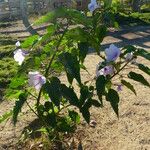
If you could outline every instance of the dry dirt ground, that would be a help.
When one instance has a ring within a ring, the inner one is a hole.
[[[84,150],[150,150],[150,89],[146,88],[146,87],[134,82],[135,88],[137,91],[137,96],[133,95],[130,91],[123,87],[123,91],[120,94],[121,100],[119,106],[120,116],[118,120],[116,116],[113,112],[109,104],[106,101],[104,108],[91,108],[91,119],[96,120],[97,124],[95,128],[93,128],[83,122],[82,122],[74,136],[81,139],[83,146]],[[106,47],[112,42],[121,47],[122,46],[128,44],[136,44],[141,47],[143,47],[150,51],[150,27],[137,27],[136,29],[132,29],[120,31],[112,31],[108,37],[107,36],[103,43]],[[19,117],[20,119],[16,127],[13,127],[10,119],[7,122],[0,124],[0,150],[12,150],[16,149],[15,144],[18,140],[20,138],[21,130],[30,123],[30,122],[35,116],[29,112],[25,112],[26,106],[24,106],[23,115]],[[21,23],[15,22],[12,28],[7,28],[4,30],[0,30],[1,33],[6,32],[4,33],[12,36],[16,36],[20,37],[26,36],[28,33],[20,31],[19,33],[15,33],[19,30],[23,30],[24,31],[23,26],[19,27]],[[85,63],[91,75],[95,75],[95,67],[100,60],[94,53],[90,53],[86,59]],[[4,100],[0,105],[0,115],[2,115],[5,111],[10,109],[14,104],[13,102]],[[83,81],[89,79],[89,75],[82,71]],[[138,61],[141,61],[150,67],[150,62],[146,61],[139,57]],[[149,82],[150,81],[150,77],[146,75],[145,76]],[[16,32],[12,33],[14,31],[14,27]],[[24,149],[22,146],[20,149]],[[27,150],[30,148],[24,148]]]

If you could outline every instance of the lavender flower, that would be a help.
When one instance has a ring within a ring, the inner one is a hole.
[[[105,53],[107,58],[106,57],[107,62],[115,61],[120,55],[121,52],[120,49],[113,44],[111,44],[109,48],[105,49]]]
[[[112,65],[106,66],[103,68],[99,70],[100,62],[97,66],[96,71],[96,77],[100,76],[101,75],[105,76],[108,75],[112,75],[114,73],[114,69]]]
[[[28,81],[30,86],[36,87],[34,88],[37,90],[39,90],[42,86],[42,85],[46,83],[46,78],[39,73],[40,72],[34,71],[36,72],[30,72],[28,73],[29,81]]]
[[[99,5],[98,5],[96,0],[91,0],[91,3],[88,4],[88,9],[89,9],[91,13],[96,9],[99,8]]]

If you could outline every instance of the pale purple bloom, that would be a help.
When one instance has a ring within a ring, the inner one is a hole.
[[[91,3],[88,4],[88,9],[91,11],[89,12],[93,12],[95,9],[99,8],[99,6],[96,0],[91,0]]]
[[[42,85],[46,83],[46,78],[39,73],[40,72],[34,71],[36,72],[30,72],[28,73],[29,81],[29,85],[35,87],[36,90],[39,90],[42,86]]]
[[[117,85],[117,91],[120,91],[118,92],[122,91],[122,85]]]
[[[14,51],[14,58],[17,63],[18,61],[18,63],[20,66],[23,62],[25,58],[25,56],[28,54],[26,52],[20,49],[16,49],[18,50]]]
[[[132,53],[127,53],[125,61],[126,59],[127,63],[129,61],[133,58],[133,53],[131,52]]]
[[[107,58],[106,57],[107,62],[114,61],[119,57],[121,52],[120,49],[113,44],[111,44],[109,48],[105,49],[105,53]]]
[[[15,47],[20,47],[21,45],[20,41],[17,41],[15,45],[17,46]]]
[[[99,70],[100,63],[99,63],[96,68],[96,77],[100,76],[101,75],[105,76],[108,75],[112,75],[114,72],[114,67],[112,65],[108,66],[106,66],[103,68]]]

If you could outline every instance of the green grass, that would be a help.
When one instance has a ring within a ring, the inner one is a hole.
[[[18,66],[16,62],[14,61],[13,56],[13,52],[15,48],[15,44],[16,40],[11,38],[12,37],[8,37],[4,35],[0,35],[0,40],[1,38],[0,43],[0,88],[4,89],[9,84],[12,77],[15,76],[16,72],[17,72]]]
[[[10,81],[12,77],[16,74],[18,66],[17,68],[17,66],[16,62],[13,62],[15,61],[11,58],[7,57],[1,60],[0,61],[0,69],[1,67],[0,74],[0,88],[5,88]]]

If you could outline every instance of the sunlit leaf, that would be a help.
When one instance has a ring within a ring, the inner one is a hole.
[[[92,98],[91,103],[92,105],[96,107],[101,107],[102,106],[97,100],[93,99]]]
[[[124,80],[121,80],[121,83],[129,89],[136,95],[136,92],[132,84]]]
[[[78,44],[79,52],[79,57],[81,62],[83,63],[86,56],[88,52],[89,44],[86,42],[82,42]]]
[[[102,95],[106,94],[105,93],[105,87],[107,82],[105,77],[103,76],[99,76],[96,80],[96,86],[97,94],[99,98],[99,101],[100,99],[102,106],[103,104],[102,99]]]
[[[50,80],[50,82],[47,82],[44,86],[45,91],[47,92],[52,102],[57,106],[61,105],[60,104],[61,96],[61,87],[60,80],[56,77],[52,77]]]
[[[19,87],[23,87],[21,86],[25,85],[26,81],[24,76],[19,76],[21,77],[14,77],[11,81],[10,86],[9,84],[9,88],[15,89]]]
[[[68,87],[64,84],[62,84],[61,87],[61,91],[64,98],[66,98],[66,100],[68,100],[71,105],[79,107],[79,102],[78,98],[76,94],[72,88]]]
[[[74,56],[70,53],[66,52],[67,53],[62,53],[59,57],[59,58],[61,62],[65,68],[66,72],[73,78],[74,78],[79,82],[77,83],[81,84],[80,72],[80,68],[79,61],[78,61],[76,56]]]
[[[150,68],[142,64],[138,64],[138,68],[147,74],[150,75]]]
[[[12,116],[13,112],[12,110],[8,112],[6,112],[1,116],[0,117],[0,123],[1,123],[8,119]]]
[[[130,72],[128,75],[129,78],[136,81],[141,83],[146,86],[150,87],[150,85],[148,81],[140,74],[134,72]]]
[[[150,53],[147,51],[143,49],[138,49],[137,53],[136,54],[148,60],[150,60]]]
[[[81,123],[80,122],[80,115],[76,112],[73,110],[74,111],[69,111],[69,115],[73,122],[75,122],[77,124]]]
[[[35,45],[38,41],[39,37],[38,35],[34,35],[32,36],[31,36],[28,38],[21,44],[22,48],[29,48],[33,46],[34,46],[34,43]]]
[[[15,102],[15,105],[13,109],[13,122],[15,126],[17,122],[18,115],[21,111],[22,108],[24,104],[27,99],[28,95],[27,93],[22,93],[19,95],[19,99]]]
[[[119,110],[118,106],[119,100],[119,96],[117,92],[114,90],[112,89],[111,88],[106,96],[106,100],[109,101],[113,109],[117,116],[118,118],[119,116]]]

